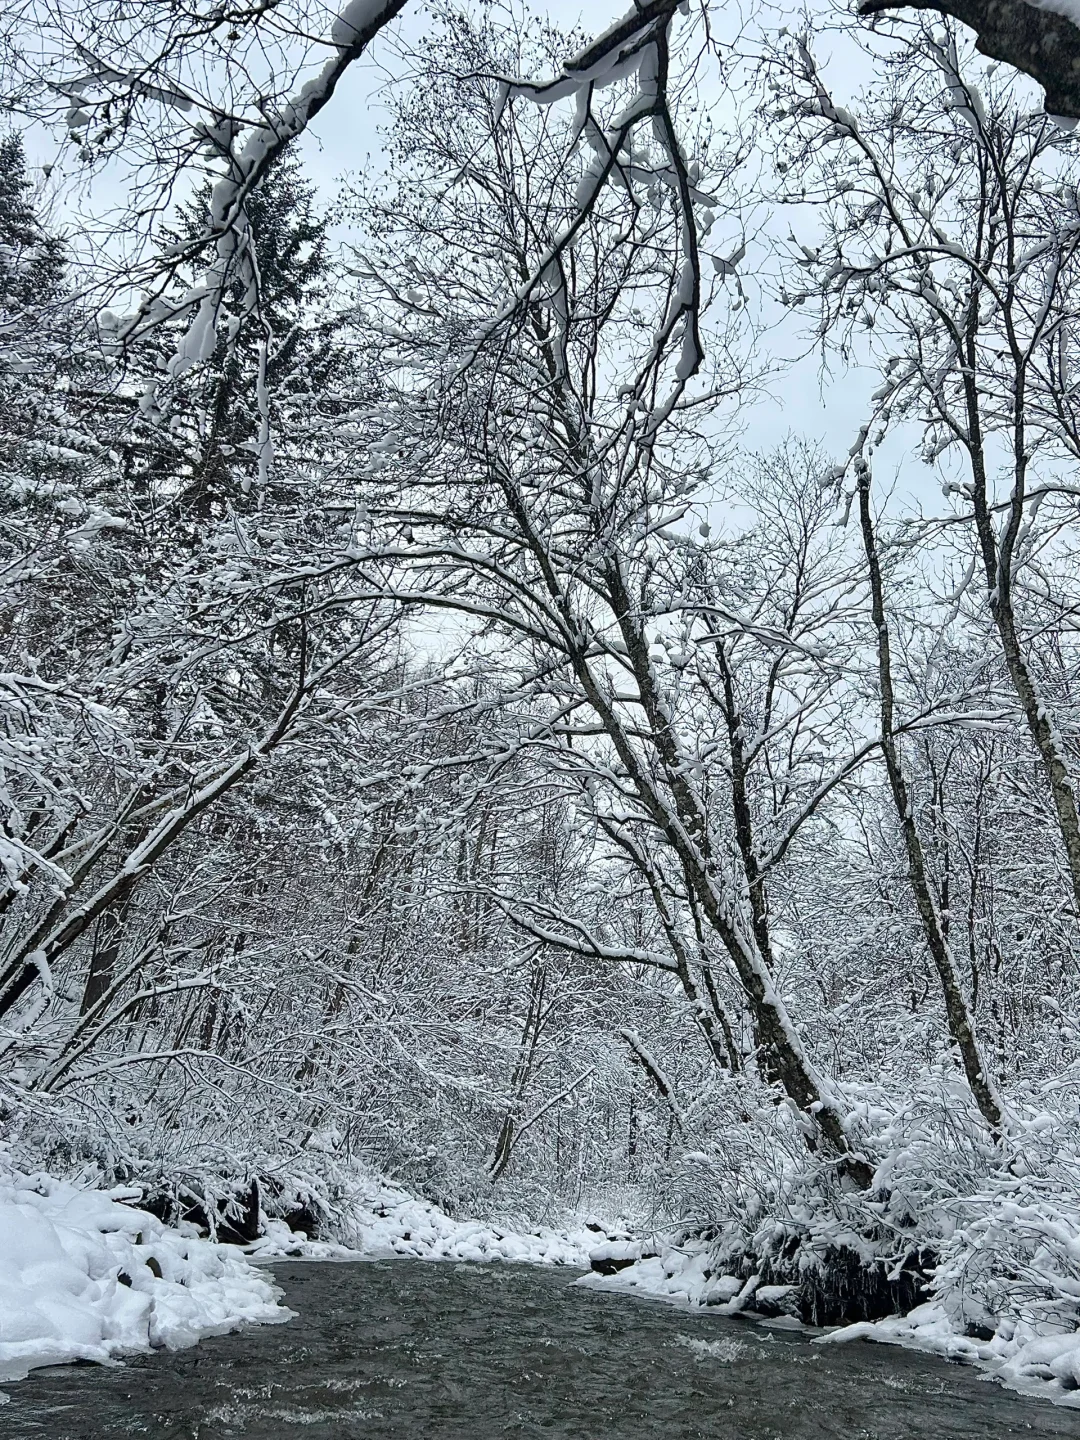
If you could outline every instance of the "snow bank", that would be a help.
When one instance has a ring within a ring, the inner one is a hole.
[[[594,1246],[590,1253],[591,1273],[580,1278],[576,1283],[587,1287],[632,1294],[686,1306],[707,1306],[720,1315],[737,1314],[749,1305],[757,1288],[755,1280],[745,1280],[730,1274],[714,1273],[708,1243],[701,1241],[691,1241],[679,1246],[658,1237],[655,1241]]]
[[[524,1263],[588,1267],[590,1250],[598,1241],[596,1229],[562,1230],[539,1228],[520,1233],[512,1226],[454,1219],[437,1207],[379,1179],[359,1183],[336,1223],[344,1243],[308,1240],[301,1232],[293,1232],[280,1220],[267,1220],[266,1234],[244,1249],[246,1254],[261,1259],[297,1256],[314,1259],[377,1259],[397,1256],[434,1260]]]
[[[21,1379],[34,1367],[80,1359],[106,1363],[127,1352],[190,1346],[206,1335],[225,1333],[244,1323],[285,1322],[293,1313],[278,1304],[279,1289],[234,1251],[167,1227],[149,1214],[120,1201],[139,1197],[141,1192],[88,1190],[44,1175],[25,1176],[8,1172],[0,1177],[0,1380]]]
[[[921,1305],[904,1316],[846,1326],[820,1338],[819,1343],[839,1343],[860,1339],[889,1343],[974,1364],[1010,1390],[1070,1407],[1080,1408],[1080,1334],[1077,1330],[1050,1332],[1048,1325],[1019,1319],[1003,1323],[990,1340],[980,1340],[958,1329],[956,1315],[949,1303],[937,1300]]]

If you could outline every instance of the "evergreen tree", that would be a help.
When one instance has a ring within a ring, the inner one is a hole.
[[[0,463],[8,472],[14,465],[26,476],[54,470],[41,446],[55,407],[57,373],[70,352],[67,317],[59,314],[65,258],[62,242],[47,232],[34,207],[21,136],[12,132],[0,139],[0,408]]]
[[[226,319],[216,351],[209,364],[180,378],[167,398],[169,429],[183,451],[183,506],[190,516],[203,523],[223,513],[223,507],[244,508],[255,484],[264,418],[268,420],[274,452],[287,450],[286,417],[325,403],[348,368],[348,356],[340,338],[341,320],[327,313],[333,287],[328,218],[316,208],[314,187],[303,177],[298,159],[286,154],[245,204],[258,282],[255,296],[237,273],[226,290]],[[203,232],[212,194],[208,183],[183,210],[173,243],[181,243]]]
[[[19,628],[26,624],[25,598],[20,587],[24,558],[40,573],[52,541],[84,509],[80,496],[93,485],[87,478],[102,447],[83,423],[76,392],[83,388],[78,376],[86,368],[74,340],[79,317],[66,289],[64,242],[49,232],[36,211],[20,135],[12,133],[0,138],[0,557],[6,582],[14,587],[3,596],[19,619]]]
[[[23,144],[18,133],[0,137],[0,309],[6,320],[56,297],[59,291],[63,272],[63,247],[59,239],[48,234],[39,220],[31,198],[31,186],[27,177]]]

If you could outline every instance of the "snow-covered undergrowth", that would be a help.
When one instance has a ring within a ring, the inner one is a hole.
[[[965,1203],[966,1221],[942,1246],[931,1299],[902,1316],[843,1327],[827,1337],[831,1342],[862,1338],[902,1345],[974,1363],[1012,1389],[1080,1409],[1080,1190],[1063,1188],[1061,1173],[1032,1177],[1004,1176]]]
[[[250,1265],[239,1253],[164,1225],[152,1215],[121,1202],[132,1191],[84,1189],[44,1174],[25,1175],[10,1170],[0,1173],[0,1380],[22,1379],[33,1367],[81,1359],[106,1363],[123,1354],[157,1348],[180,1348],[247,1323],[281,1322],[291,1318],[269,1276]]]

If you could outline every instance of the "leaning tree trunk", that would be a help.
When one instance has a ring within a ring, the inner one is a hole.
[[[1080,809],[1061,738],[1050,709],[1043,701],[1021,645],[1012,597],[1013,563],[1023,520],[1027,464],[1024,410],[1026,391],[1023,365],[1018,363],[1014,399],[1014,482],[1007,521],[999,542],[988,500],[988,484],[978,383],[975,329],[977,322],[977,295],[973,292],[966,323],[964,384],[973,486],[973,510],[990,611],[999,637],[1006,668],[1045,773],[1069,869],[1077,917],[1080,918]]]
[[[960,1053],[968,1084],[987,1125],[996,1137],[1004,1128],[1004,1108],[980,1051],[971,1014],[929,880],[923,846],[913,811],[910,792],[904,775],[895,731],[895,705],[888,624],[885,612],[883,583],[870,506],[870,468],[861,456],[856,461],[861,532],[870,580],[872,620],[876,629],[879,688],[881,745],[892,796],[906,851],[909,881],[916,903],[925,938],[940,979],[949,1032]]]

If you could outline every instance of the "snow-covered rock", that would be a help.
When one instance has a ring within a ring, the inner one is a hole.
[[[592,1271],[602,1275],[611,1275],[640,1261],[658,1254],[656,1248],[646,1241],[626,1239],[610,1239],[602,1244],[593,1246],[589,1252],[589,1260]]]
[[[79,1359],[106,1362],[128,1352],[189,1346],[205,1336],[227,1332],[245,1323],[285,1322],[293,1313],[279,1304],[279,1289],[235,1251],[165,1226],[157,1218],[122,1201],[137,1199],[140,1192],[87,1190],[51,1177],[8,1172],[0,1176],[0,1380],[20,1379],[35,1367]]]
[[[382,1180],[360,1181],[336,1220],[342,1243],[311,1240],[276,1220],[267,1221],[266,1234],[246,1248],[246,1253],[261,1260],[291,1256],[315,1259],[376,1259],[397,1256],[436,1260],[546,1264],[588,1268],[590,1250],[596,1246],[598,1235],[587,1228],[562,1230],[540,1227],[526,1230],[487,1221],[453,1219],[432,1203],[415,1197]]]
[[[659,1238],[652,1241],[622,1242],[592,1249],[593,1272],[576,1282],[587,1287],[623,1292],[688,1306],[707,1306],[722,1314],[734,1314],[744,1309],[756,1286],[734,1275],[714,1273],[708,1243],[689,1241],[679,1246]],[[605,1257],[610,1253],[617,1255],[622,1263],[597,1266],[595,1256]]]

